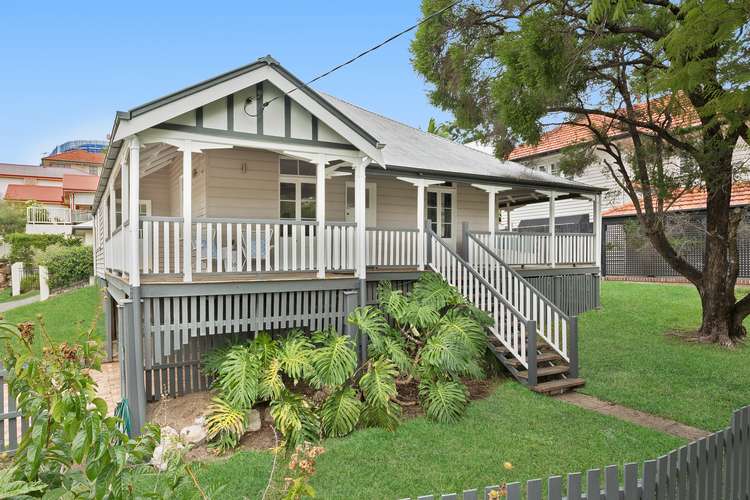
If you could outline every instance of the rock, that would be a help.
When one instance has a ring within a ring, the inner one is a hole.
[[[253,409],[248,412],[247,419],[248,423],[247,430],[250,432],[256,432],[260,430],[262,426],[262,423],[260,413],[257,409]]]
[[[165,426],[161,428],[161,442],[164,443],[174,438],[180,436],[177,430],[170,426]]]
[[[185,446],[176,430],[167,426],[162,429],[161,443],[155,447],[150,463],[160,471],[165,471],[169,465],[169,460],[177,454],[181,454],[185,450]]]
[[[270,409],[271,408],[266,408],[263,419],[265,423],[269,424],[270,425],[274,425],[275,421]]]
[[[206,425],[205,424],[206,416],[204,415],[202,415],[194,419],[194,424],[202,426]]]
[[[203,426],[198,424],[194,424],[183,428],[180,432],[180,436],[186,443],[195,445],[197,446],[203,443],[206,439],[207,433]]]

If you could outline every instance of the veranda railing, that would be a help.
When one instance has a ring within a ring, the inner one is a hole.
[[[594,233],[557,233],[553,236],[549,233],[523,232],[506,232],[496,232],[494,243],[489,232],[475,232],[476,237],[499,256],[506,263],[510,265],[547,265],[551,263],[580,265],[581,264],[594,264],[596,257],[595,245],[596,241]]]

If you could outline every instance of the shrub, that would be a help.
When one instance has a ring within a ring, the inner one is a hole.
[[[55,289],[73,284],[87,279],[93,272],[93,256],[91,247],[78,245],[72,246],[64,246],[57,244],[48,247],[43,251],[38,253],[35,260],[37,264],[48,268],[49,274],[49,285],[51,289]]]
[[[80,239],[59,234],[37,234],[13,233],[5,236],[5,240],[11,247],[8,259],[11,263],[19,262],[23,262],[26,267],[31,266],[33,262],[34,256],[36,250],[44,250],[51,245],[74,246],[81,246],[82,243]]]
[[[25,276],[21,279],[20,288],[20,293],[26,293],[30,291],[39,289],[39,276],[36,274],[30,274]]]
[[[25,206],[18,203],[8,202],[4,200],[0,200],[0,238],[11,233],[19,233],[25,231],[26,219],[26,213]]]

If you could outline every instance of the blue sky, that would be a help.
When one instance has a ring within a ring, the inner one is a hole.
[[[304,81],[309,79],[415,22],[420,16],[418,0],[382,0],[378,2],[277,0],[271,2],[210,0],[194,1],[133,0],[126,2],[52,1],[4,0],[0,15],[0,60],[4,69],[0,73],[0,162],[36,163],[58,143],[73,139],[106,139],[116,111],[126,109],[270,54]],[[314,87],[414,126],[425,128],[430,117],[448,118],[430,105],[426,96],[427,84],[412,71],[408,46],[413,36],[412,32],[317,83]]]

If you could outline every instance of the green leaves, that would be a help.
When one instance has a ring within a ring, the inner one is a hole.
[[[400,413],[400,409],[392,400],[397,394],[395,379],[398,374],[396,366],[387,359],[380,359],[371,363],[369,368],[359,381],[360,388],[365,399],[365,406],[362,412],[362,419],[365,425],[381,427],[391,430],[395,429],[398,423],[398,417]]]
[[[357,362],[357,356],[350,339],[346,336],[337,336],[329,339],[326,344],[318,348],[313,352],[312,359],[312,364],[314,369],[314,373],[311,379],[311,383],[318,388],[325,386],[335,386],[343,384],[352,376],[356,368]]]
[[[259,379],[261,372],[261,363],[258,355],[251,352],[247,347],[241,345],[232,347],[227,353],[219,368],[217,381],[226,402],[237,408],[248,409],[252,407],[259,395]]]
[[[222,453],[227,451],[237,446],[247,427],[247,414],[246,410],[237,408],[228,402],[219,397],[214,397],[208,409],[208,415],[205,422],[207,431],[207,437],[209,441],[214,441],[214,447]]]
[[[320,424],[311,404],[300,395],[284,390],[277,399],[272,400],[270,410],[276,426],[285,437],[287,449],[293,449],[298,445],[306,441],[315,442],[319,439],[319,432]]]
[[[421,383],[419,390],[421,399],[427,416],[435,421],[443,423],[450,423],[455,422],[460,419],[463,414],[468,403],[468,393],[464,385],[458,382],[452,381],[438,380],[432,381],[426,380]]]
[[[359,419],[363,407],[362,402],[358,399],[356,391],[350,387],[343,387],[332,393],[323,403],[320,409],[321,422],[323,431],[326,435],[334,437],[340,437],[348,434],[353,431]]]

